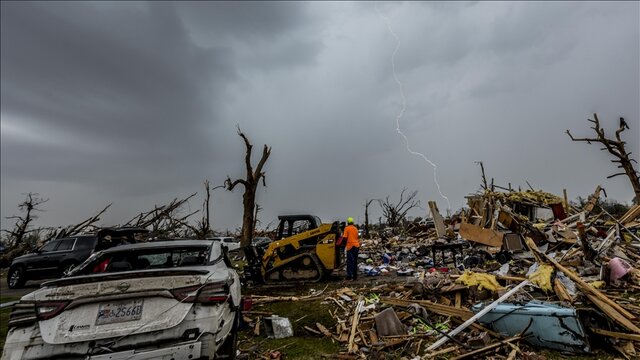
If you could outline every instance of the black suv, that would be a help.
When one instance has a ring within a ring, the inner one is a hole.
[[[9,288],[20,288],[29,280],[42,279],[60,277],[74,267],[85,261],[92,253],[122,244],[135,243],[135,235],[147,233],[146,229],[132,228],[106,228],[93,235],[80,235],[52,240],[33,252],[16,258],[12,262],[7,275],[7,283]]]

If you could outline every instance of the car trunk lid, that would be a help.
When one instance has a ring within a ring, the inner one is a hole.
[[[125,336],[135,333],[146,333],[168,329],[181,323],[193,305],[187,298],[177,299],[173,292],[176,289],[209,287],[213,285],[223,288],[232,277],[226,272],[207,277],[198,271],[187,274],[183,269],[170,275],[165,271],[162,276],[146,276],[148,272],[138,274],[126,273],[112,274],[104,277],[105,281],[86,281],[85,277],[62,279],[58,281],[66,284],[62,286],[42,288],[33,294],[38,311],[39,325],[43,340],[48,343],[57,344],[104,339]]]

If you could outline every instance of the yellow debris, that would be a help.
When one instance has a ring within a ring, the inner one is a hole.
[[[542,223],[537,223],[532,225],[539,230],[543,230],[546,226],[546,224]]]
[[[598,289],[603,288],[605,286],[605,282],[603,281],[593,281],[589,283],[593,288]]]
[[[467,286],[478,286],[478,290],[487,289],[495,292],[503,287],[497,282],[495,275],[480,273],[476,273],[469,271],[465,271],[465,273],[458,278],[455,282],[463,284]]]
[[[537,267],[536,271],[529,275],[530,282],[537,286],[541,289],[546,292],[552,291],[552,284],[551,277],[554,271],[554,267],[548,264],[544,264]]]

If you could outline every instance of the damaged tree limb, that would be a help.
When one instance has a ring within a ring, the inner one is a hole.
[[[638,162],[630,157],[631,153],[626,151],[625,146],[626,142],[621,139],[621,135],[624,130],[629,128],[623,117],[620,117],[619,127],[615,133],[615,140],[607,137],[603,128],[601,126],[597,114],[594,113],[594,119],[587,120],[595,125],[591,127],[596,133],[596,138],[574,138],[570,131],[566,130],[567,135],[575,142],[588,142],[586,143],[597,142],[606,146],[600,150],[606,150],[616,158],[612,162],[619,164],[617,168],[621,168],[625,171],[609,176],[608,178],[626,174],[631,184],[635,194],[634,204],[640,204],[640,180],[637,169],[636,171],[632,162]]]

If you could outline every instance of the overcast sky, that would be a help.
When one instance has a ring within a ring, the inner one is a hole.
[[[423,205],[434,199],[444,213],[447,207],[433,180],[433,168],[420,157],[409,153],[395,125],[407,99],[399,123],[412,148],[435,163],[441,188],[455,210],[465,205],[464,196],[480,189],[480,169],[474,162],[483,160],[487,174],[496,184],[538,188],[561,195],[565,187],[570,198],[588,195],[600,183],[610,197],[630,204],[634,194],[626,177],[605,178],[617,170],[597,144],[573,143],[563,131],[570,128],[575,136],[593,136],[586,120],[597,112],[606,130],[612,135],[623,115],[631,128],[623,133],[629,150],[640,155],[640,11],[639,2],[478,2],[474,3],[256,2],[61,2],[1,2],[1,204],[2,228],[11,225],[4,217],[15,214],[26,192],[36,192],[50,199],[35,225],[54,226],[80,222],[112,201],[113,205],[103,219],[104,226],[122,223],[139,212],[198,191],[190,206],[193,211],[201,207],[204,178],[219,186],[227,176],[244,177],[244,147],[235,130],[238,124],[254,144],[254,162],[258,161],[263,143],[273,147],[266,168],[267,188],[259,188],[260,220],[265,225],[284,213],[313,213],[328,221],[352,216],[363,221],[365,199],[399,196],[401,189],[416,190]],[[241,224],[242,187],[231,193],[218,188],[213,194],[213,224],[216,229],[233,229]],[[410,216],[424,216],[427,210],[415,210]],[[375,205],[371,214],[376,220],[381,211]]]

